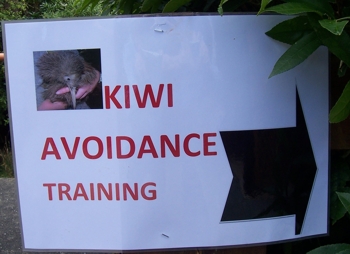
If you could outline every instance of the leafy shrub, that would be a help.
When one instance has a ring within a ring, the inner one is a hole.
[[[302,62],[307,58],[319,47],[323,45],[327,47],[331,53],[339,59],[339,68],[338,75],[343,76],[350,66],[350,38],[349,34],[350,30],[348,24],[350,17],[350,0],[285,0],[281,3],[275,4],[270,0],[262,0],[259,13],[268,12],[274,12],[287,15],[297,15],[292,18],[279,24],[266,33],[266,34],[274,39],[292,45],[280,58],[276,63],[270,75],[272,77],[293,68]],[[330,112],[330,122],[335,123],[345,120],[350,115],[350,79],[345,86],[342,94]]]
[[[0,151],[0,177],[14,177],[13,163],[12,158],[12,154],[10,146],[8,143],[5,143],[5,145],[3,147]]]

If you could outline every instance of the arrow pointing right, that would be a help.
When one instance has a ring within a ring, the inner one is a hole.
[[[223,213],[221,221],[227,221],[248,220],[283,216],[295,214],[296,218],[295,235],[300,234],[302,227],[310,195],[316,172],[316,165],[309,138],[303,112],[300,103],[299,96],[297,96],[297,126],[292,128],[285,128],[262,130],[236,131],[220,132],[233,175],[234,176]]]

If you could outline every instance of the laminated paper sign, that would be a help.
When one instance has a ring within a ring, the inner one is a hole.
[[[289,46],[266,37],[265,32],[286,18],[279,16],[175,16],[48,20],[21,22],[7,22],[3,25],[11,125],[24,250],[98,250],[103,251],[228,246],[267,243],[327,234],[328,137],[328,61],[326,48],[320,48],[303,63],[292,70],[269,79],[269,75],[276,61]],[[48,110],[50,106],[63,106],[65,110]],[[79,93],[89,94],[81,100]],[[67,93],[56,95],[57,89]]]

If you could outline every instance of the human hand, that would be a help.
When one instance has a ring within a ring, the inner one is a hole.
[[[96,78],[90,83],[83,84],[78,90],[76,94],[76,99],[82,99],[87,96],[87,95],[93,91],[99,82],[100,78],[100,72],[96,70],[93,71],[96,73]],[[67,87],[65,87],[60,89],[55,93],[58,94],[62,94],[70,92],[69,88]]]
[[[67,106],[68,105],[63,102],[60,101],[52,102],[48,99],[44,101],[43,101],[41,105],[39,105],[38,109],[39,111],[50,110],[61,110],[66,109]]]

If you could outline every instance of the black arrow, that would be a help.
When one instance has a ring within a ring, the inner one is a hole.
[[[234,177],[231,186],[221,220],[226,221],[249,220],[263,218],[269,218],[296,214],[296,219],[295,234],[300,234],[316,172],[316,165],[304,117],[300,103],[299,97],[297,94],[297,126],[292,128],[240,131],[236,131],[220,132],[221,136],[231,168]]]

